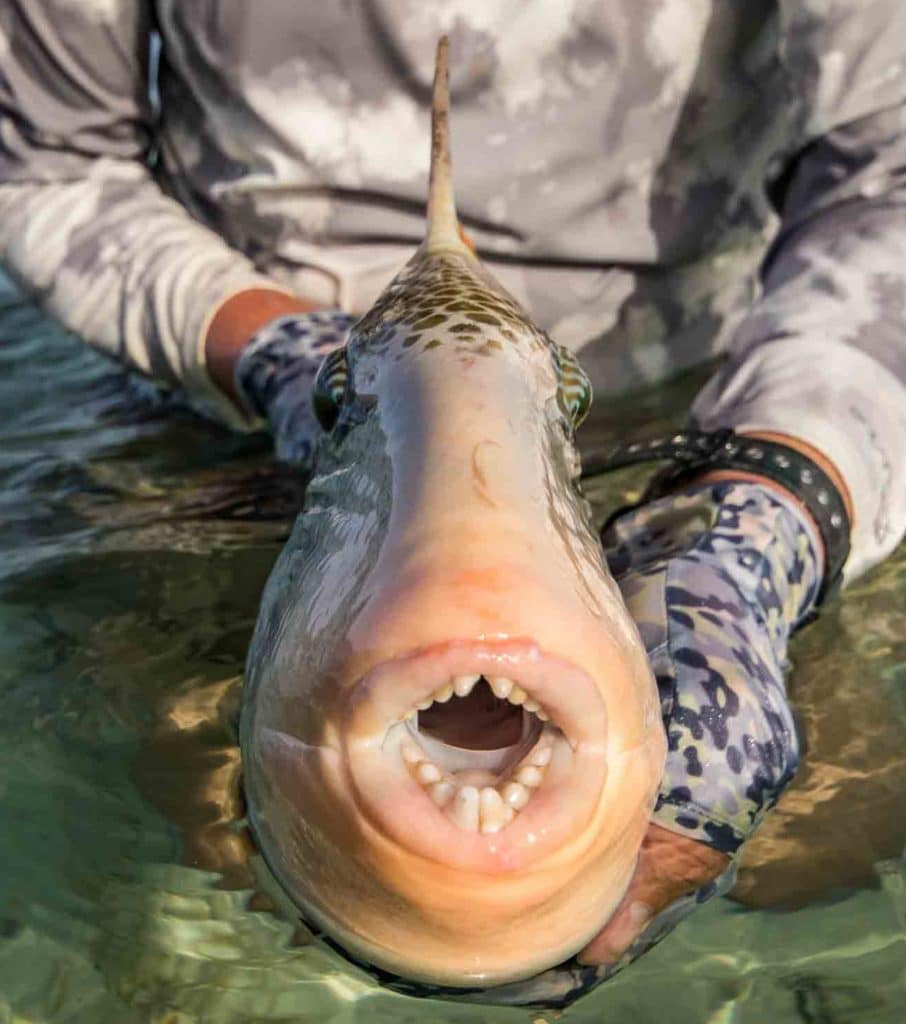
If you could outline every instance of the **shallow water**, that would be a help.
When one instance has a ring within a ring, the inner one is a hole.
[[[117,370],[50,325],[0,286],[0,991],[0,1022],[257,1024],[272,1021],[527,1021],[538,1014],[410,999],[385,992],[280,918],[254,883],[236,790],[238,759],[233,730],[238,682],[262,587],[301,497],[292,478],[274,471],[264,439],[236,437],[176,408],[161,408]],[[906,549],[853,588],[793,642],[791,681],[808,750],[798,780],[749,849],[735,896],[708,905],[647,956],[563,1015],[570,1022],[900,1023],[906,1018],[906,647]],[[585,437],[592,442],[678,422],[696,381],[692,379],[626,400],[600,402]],[[644,476],[630,470],[589,487],[599,516],[631,496]]]

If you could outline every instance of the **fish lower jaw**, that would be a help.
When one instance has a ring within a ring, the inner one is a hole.
[[[461,767],[457,770],[447,770],[430,758],[415,739],[407,737],[402,740],[400,747],[401,755],[412,777],[450,821],[464,831],[489,835],[499,832],[511,824],[529,802],[537,789],[542,786],[553,752],[553,745],[560,731],[548,725],[528,753],[509,768],[497,773],[482,767]]]

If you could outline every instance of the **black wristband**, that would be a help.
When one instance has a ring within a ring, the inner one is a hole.
[[[843,567],[849,554],[851,525],[843,498],[828,474],[812,460],[798,450],[777,442],[739,436],[729,429],[714,431],[681,430],[666,437],[615,445],[608,449],[589,452],[583,459],[583,478],[641,462],[667,460],[671,463],[656,475],[647,488],[643,501],[653,500],[679,488],[704,472],[714,470],[736,470],[754,473],[774,481],[795,496],[808,510],[815,522],[824,544],[825,568],[817,601],[819,605],[836,591],[841,581]]]

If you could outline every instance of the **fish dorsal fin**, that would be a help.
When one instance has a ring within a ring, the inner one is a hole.
[[[456,209],[452,178],[449,118],[449,38],[445,35],[438,41],[433,90],[431,127],[431,154],[426,237],[423,245],[428,254],[444,250],[470,252],[461,236]]]

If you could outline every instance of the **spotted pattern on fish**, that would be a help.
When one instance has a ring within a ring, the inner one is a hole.
[[[554,349],[554,344],[546,334],[533,325],[519,305],[485,274],[472,256],[452,250],[436,253],[418,252],[382,295],[373,308],[355,325],[354,334],[358,344],[375,354],[384,354],[391,343],[402,338],[402,348],[425,350],[434,342],[467,354],[487,354],[508,344]]]
[[[648,503],[617,518],[606,535],[611,568],[644,641],[658,683],[669,753],[654,820],[727,852],[734,852],[778,797],[796,769],[798,754],[795,729],[782,681],[789,628],[813,605],[819,581],[814,537],[784,500],[755,485],[723,484],[697,488]],[[472,357],[504,352],[549,353],[556,373],[558,406],[573,429],[587,410],[591,389],[576,359],[556,346],[489,275],[461,239],[453,207],[443,82],[431,141],[433,157],[427,238],[419,250],[350,333],[346,347],[329,354],[320,373],[317,394],[335,413],[354,405],[356,359],[366,354],[389,360],[422,359],[438,348]],[[372,970],[383,982],[408,993],[497,1002],[565,1004],[597,984],[669,931],[680,918],[720,890],[729,875],[670,906],[644,933],[616,968],[585,968],[569,962],[516,985],[469,992],[413,983]]]

